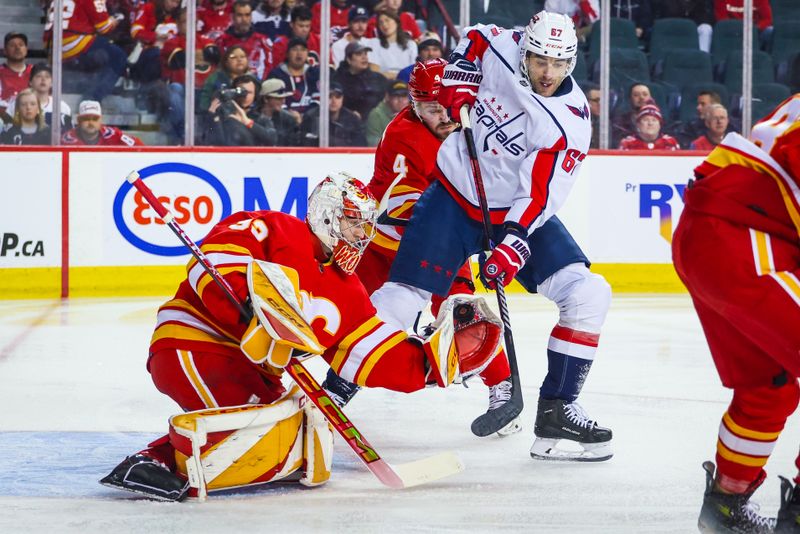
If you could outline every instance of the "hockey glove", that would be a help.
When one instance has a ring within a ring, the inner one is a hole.
[[[460,121],[460,109],[465,105],[472,106],[477,98],[478,89],[482,79],[482,75],[477,66],[473,63],[463,58],[459,58],[445,66],[438,98],[438,102],[447,110],[450,117],[456,122]]]
[[[506,234],[502,242],[495,246],[482,268],[481,273],[484,284],[491,289],[496,289],[498,280],[504,286],[508,285],[527,261],[531,254],[527,239],[527,233],[523,227],[518,224],[507,222],[505,226]]]

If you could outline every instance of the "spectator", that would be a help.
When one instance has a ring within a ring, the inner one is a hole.
[[[273,56],[273,43],[267,36],[255,31],[252,22],[252,8],[248,0],[236,0],[233,5],[233,23],[216,41],[221,50],[226,50],[234,45],[241,45],[247,54],[250,72],[260,79],[265,78],[275,64]]]
[[[376,146],[380,140],[386,127],[397,114],[409,104],[409,91],[407,82],[396,80],[388,84],[385,98],[369,113],[366,125],[366,137],[368,146]]]
[[[680,147],[678,141],[674,138],[668,135],[661,133],[663,118],[658,107],[652,102],[641,106],[637,115],[636,124],[636,134],[625,138],[620,142],[619,149],[624,150],[652,150],[656,149],[671,150],[678,150]]]
[[[150,2],[144,3],[138,11],[131,28],[131,35],[137,42],[136,47],[138,58],[130,68],[130,77],[136,81],[145,82],[153,82],[161,77],[159,56],[161,50],[168,39],[178,33],[177,21],[180,10],[180,0],[153,0]]]
[[[613,144],[618,144],[622,138],[633,134],[636,129],[636,119],[641,106],[652,100],[650,89],[645,83],[634,83],[629,88],[627,108],[623,107],[612,117]]]
[[[277,65],[281,64],[285,59],[289,42],[295,39],[300,39],[306,42],[309,52],[310,64],[319,64],[319,56],[320,44],[319,35],[311,32],[311,11],[304,6],[299,6],[291,10],[290,34],[279,38],[276,42],[273,51],[274,63]]]
[[[63,88],[64,92],[81,92],[91,96],[92,100],[100,101],[112,92],[117,82],[127,69],[127,55],[104,36],[115,30],[118,21],[108,15],[104,0],[75,0],[63,4],[65,26],[63,32],[62,53],[64,73]],[[44,37],[49,46],[52,46],[52,30],[55,2],[51,2]]]
[[[234,45],[225,51],[220,62],[220,67],[211,74],[206,80],[202,88],[198,104],[198,109],[203,110],[207,110],[215,93],[223,86],[230,86],[232,80],[239,76],[248,72],[248,58],[247,53],[241,45]]]
[[[212,101],[211,111],[214,115],[206,138],[211,145],[218,146],[274,146],[278,138],[275,129],[268,129],[257,123],[248,115],[248,111],[253,112],[258,81],[252,74],[245,74],[236,78],[230,91],[239,90],[239,94],[232,98],[225,93],[221,93],[219,98]]]
[[[28,51],[28,39],[25,34],[17,32],[9,32],[4,37],[4,54],[6,58],[6,63],[0,66],[0,113],[4,112],[17,94],[28,86],[32,66],[26,62]]]
[[[138,146],[143,145],[142,141],[136,137],[122,132],[119,128],[102,124],[102,111],[99,101],[85,100],[79,103],[77,119],[77,126],[62,135],[61,142],[64,145],[123,146]]]
[[[600,88],[597,84],[589,83],[584,90],[589,106],[591,119],[592,133],[590,144],[590,148],[599,148],[600,118],[600,111],[601,93]]]
[[[650,0],[611,0],[611,17],[631,20],[634,24],[637,37],[644,41],[649,40],[649,35],[652,29],[653,19]]]
[[[680,143],[684,146],[688,145],[694,140],[706,134],[706,130],[705,114],[707,108],[713,104],[721,104],[721,98],[719,94],[714,91],[704,90],[697,94],[696,117],[689,121],[681,125],[676,134]]]
[[[29,85],[32,90],[36,93],[40,108],[44,115],[46,125],[51,127],[52,121],[53,102],[52,95],[52,71],[49,65],[45,64],[35,64],[31,70]],[[62,100],[60,107],[61,125],[63,131],[72,128],[71,110],[67,103]],[[9,116],[13,116],[15,112],[15,101],[12,101],[7,111]]]
[[[592,32],[593,23],[599,19],[600,10],[598,0],[546,0],[544,4],[544,9],[549,12],[561,13],[566,15],[572,19],[576,29],[576,34],[581,42],[585,42],[588,36]]]
[[[355,112],[365,121],[369,113],[383,98],[386,80],[382,75],[370,69],[368,57],[371,48],[365,45],[363,40],[349,43],[345,50],[345,60],[336,71],[335,79],[344,89],[345,100],[344,104],[346,108]]]
[[[343,29],[348,26],[348,17],[351,6],[347,0],[331,0],[330,9],[330,30]],[[321,29],[321,2],[316,2],[311,9],[312,16],[311,23],[311,30],[313,34],[320,35]]]
[[[720,143],[726,134],[729,124],[729,119],[727,109],[722,105],[717,103],[708,105],[705,111],[705,119],[706,133],[691,142],[690,148],[696,150],[703,150],[710,151]]]
[[[291,113],[296,113],[301,117],[313,105],[319,101],[319,83],[320,71],[319,66],[311,66],[308,62],[308,49],[306,41],[295,37],[289,44],[285,61],[270,73],[269,78],[276,78],[282,80],[287,88],[293,92],[286,100],[286,105]]]
[[[753,24],[759,29],[759,40],[762,48],[767,49],[771,46],[771,38],[773,30],[773,23],[771,7],[769,0],[753,0]],[[729,19],[742,20],[744,11],[744,0],[714,0],[714,12],[716,21]]]
[[[418,55],[416,62],[406,67],[399,72],[396,79],[401,80],[407,83],[409,82],[412,70],[417,62],[425,62],[431,59],[443,58],[443,50],[441,41],[435,32],[426,32],[418,45]]]
[[[186,11],[182,10],[177,20],[178,33],[166,41],[161,49],[161,73],[166,85],[166,95],[161,99],[168,103],[164,112],[165,116],[162,122],[162,129],[175,144],[182,144],[184,139],[186,43]],[[219,62],[220,55],[218,46],[210,39],[196,31],[195,52],[191,58],[195,63],[195,94],[200,95],[205,83],[214,71],[213,65]]]
[[[258,7],[253,13],[253,21],[256,31],[265,34],[274,42],[280,36],[289,36],[291,32],[289,21],[289,11],[285,4],[284,0],[262,0]]]
[[[335,81],[330,84],[329,107],[330,118],[329,127],[329,134],[330,146],[366,146],[364,127],[358,115],[344,106],[343,86]],[[304,115],[301,127],[301,135],[305,146],[319,146],[320,106],[315,106]]]
[[[357,6],[351,8],[348,15],[348,31],[338,40],[331,46],[331,55],[333,67],[337,69],[345,58],[345,49],[350,42],[357,42],[364,38],[369,18],[368,11],[363,7]]]
[[[403,0],[383,0],[383,2],[378,3],[375,7],[376,12],[384,10],[390,11],[398,16],[400,28],[409,34],[413,39],[417,40],[421,37],[422,33],[414,15],[407,11],[401,11]],[[377,27],[377,15],[370,18],[367,30],[367,36],[373,38],[378,36]]]
[[[285,110],[285,99],[293,93],[287,90],[283,81],[274,77],[263,82],[260,91],[261,103],[256,122],[266,129],[274,129],[276,133],[276,146],[299,146],[300,136],[299,127],[302,119],[296,112],[293,114]]]
[[[41,110],[36,93],[33,89],[27,88],[20,91],[16,96],[12,126],[0,136],[0,144],[13,145],[49,145],[51,141],[51,129],[45,125],[44,114]]]
[[[374,65],[373,69],[380,71],[387,79],[395,79],[400,70],[415,62],[418,51],[417,46],[408,33],[400,28],[400,21],[397,14],[388,10],[378,12],[377,19],[377,38],[368,40],[372,49],[369,55],[369,63]]]
[[[697,24],[697,28],[700,50],[710,52],[713,30],[713,25],[715,21],[713,9],[712,0],[673,0],[656,2],[652,6],[653,12],[654,19],[668,18],[685,18],[693,20]]]
[[[232,22],[232,4],[231,0],[210,0],[204,6],[198,8],[197,17],[199,31],[207,38],[213,41],[217,41],[230,26]]]

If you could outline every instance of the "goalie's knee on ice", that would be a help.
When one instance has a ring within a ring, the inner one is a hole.
[[[590,332],[599,332],[605,320],[611,301],[611,287],[602,275],[591,272],[583,263],[575,263],[561,269],[552,275],[536,288],[538,292],[558,305],[560,312],[559,324],[578,330]]]
[[[170,417],[170,441],[175,448],[178,472],[186,476],[199,497],[204,497],[206,492],[282,480],[299,471],[301,483],[310,487],[321,484],[329,480],[333,445],[333,436],[330,428],[321,413],[308,403],[295,386],[284,397],[269,405],[249,405],[190,412]]]

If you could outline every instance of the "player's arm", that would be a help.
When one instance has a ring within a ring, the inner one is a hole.
[[[108,13],[105,0],[94,0],[90,2],[87,2],[87,12],[90,20],[98,34],[109,34],[117,25],[117,21],[112,17]]]
[[[152,4],[146,4],[138,11],[130,30],[131,37],[146,44],[153,44],[156,39],[155,27],[156,23],[152,8]]]

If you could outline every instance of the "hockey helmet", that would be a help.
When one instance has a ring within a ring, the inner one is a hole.
[[[425,102],[436,101],[441,87],[441,81],[444,69],[448,62],[443,59],[438,58],[428,60],[424,62],[418,61],[415,65],[411,73],[409,81],[409,87],[412,100],[416,102]]]
[[[800,175],[800,149],[800,92],[785,100],[780,104],[769,114],[753,126],[750,137],[751,141],[773,157],[785,170],[794,176]]]
[[[309,196],[306,221],[313,233],[332,254],[333,259],[342,270],[349,274],[353,273],[367,246],[374,236],[377,213],[377,202],[361,181],[345,172],[331,173],[318,184]]]
[[[570,75],[574,69],[577,59],[578,40],[575,29],[574,23],[570,17],[562,14],[549,12],[543,10],[534,15],[524,30],[523,43],[521,49],[521,67],[526,76],[528,75],[526,57],[528,52],[542,56],[569,60],[566,72],[566,76]]]

